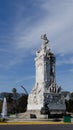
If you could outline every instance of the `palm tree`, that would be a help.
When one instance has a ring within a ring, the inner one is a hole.
[[[17,100],[16,102],[17,98],[17,89],[15,88],[12,89],[13,95],[13,113],[17,113],[16,112]]]
[[[16,88],[13,88],[12,91],[14,93],[18,92],[17,91]]]
[[[12,89],[13,95],[13,99],[16,99],[17,97],[17,89],[15,88]]]

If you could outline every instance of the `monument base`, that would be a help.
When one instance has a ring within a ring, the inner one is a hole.
[[[36,119],[35,118],[39,120],[42,119],[48,119],[48,114],[41,114],[40,110],[27,110],[27,112],[29,116],[30,120],[32,118]]]
[[[36,104],[38,105],[34,104],[28,104],[27,106],[27,110],[41,110],[41,109],[43,106],[43,104]]]

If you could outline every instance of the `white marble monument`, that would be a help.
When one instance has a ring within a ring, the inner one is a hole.
[[[66,109],[65,104],[65,100],[63,96],[63,94],[62,96],[60,92],[59,94],[59,89],[60,89],[56,83],[55,74],[55,64],[56,60],[54,54],[52,53],[50,48],[48,44],[49,42],[49,41],[46,36],[46,34],[45,34],[41,36],[41,38],[43,42],[41,49],[41,50],[36,51],[35,65],[36,67],[36,80],[35,85],[32,90],[30,94],[29,93],[28,101],[27,110],[41,110],[41,108],[45,106],[46,104],[48,108],[52,110],[59,109],[64,110]]]

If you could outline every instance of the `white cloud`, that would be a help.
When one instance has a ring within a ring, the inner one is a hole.
[[[31,76],[33,75],[26,77],[25,77],[16,81],[16,83],[19,83],[23,81],[27,81],[31,80],[35,78],[35,76]]]
[[[69,74],[73,74],[71,73],[67,74],[67,72],[72,72],[73,70],[73,69],[70,69],[70,68],[73,64],[73,19],[73,0],[34,0],[30,0],[34,2],[32,2],[32,8],[35,7],[31,14],[31,10],[26,7],[25,8],[26,4],[24,1],[25,4],[21,4],[24,2],[20,2],[20,4],[19,4],[16,2],[14,13],[15,12],[14,16],[11,16],[8,20],[11,18],[9,25],[4,20],[4,23],[0,21],[1,28],[2,26],[0,33],[1,34],[0,39],[0,45],[1,43],[0,50],[1,55],[0,60],[0,68],[2,72],[1,77],[3,81],[3,83],[7,84],[7,82],[10,83],[9,86],[13,86],[18,84],[23,83],[23,81],[27,81],[32,79],[35,77],[33,76],[28,76],[29,73],[31,72],[28,72],[27,77],[24,77],[25,74],[19,75],[20,72],[16,71],[19,69],[14,69],[17,67],[21,66],[22,67],[25,61],[26,56],[30,54],[29,53],[33,52],[38,48],[39,50],[41,43],[42,45],[41,37],[40,39],[41,35],[42,34],[46,33],[48,38],[50,41],[50,46],[55,53],[56,55],[57,53],[60,58],[59,60],[59,57],[56,63],[58,64],[56,65],[71,65],[67,71],[67,69],[66,68],[63,72],[62,67],[59,71],[62,73],[59,73],[59,82],[63,82],[65,83],[64,86],[72,85],[71,84],[71,79],[72,75],[70,76]],[[9,68],[16,66],[15,67],[15,68],[12,68],[11,71],[12,72],[8,71]],[[3,80],[2,74],[7,78],[5,83],[5,77]],[[69,79],[69,83],[64,81],[68,81]],[[29,85],[27,85],[25,86],[30,86],[31,82]],[[70,55],[68,58],[67,56],[70,54]],[[26,65],[24,67],[26,70]],[[65,80],[66,76],[68,76],[67,79],[66,78]],[[2,87],[5,85],[1,85]],[[28,83],[26,82],[25,82],[25,84]],[[13,84],[11,82],[12,80]],[[26,11],[26,16],[25,14]],[[23,64],[20,63],[22,63],[23,61]],[[20,65],[18,66],[15,65]],[[4,75],[3,73],[4,71]]]
[[[58,58],[61,59],[57,61],[57,65],[65,65],[63,64],[73,65],[73,57],[65,57],[62,59],[63,58]]]
[[[54,0],[56,1],[51,0],[47,1],[49,0],[39,0],[41,1],[36,1],[32,3],[34,5],[35,2],[37,6],[36,7],[38,6],[38,13],[39,9],[40,9],[42,16],[42,17],[35,16],[37,20],[36,19],[35,21],[33,16],[27,16],[25,19],[24,15],[23,15],[26,9],[24,6],[24,9],[22,3],[21,5],[17,7],[16,16],[17,16],[13,22],[13,26],[11,28],[12,32],[10,34],[8,33],[10,37],[6,36],[8,35],[4,36],[3,39],[5,36],[6,41],[7,42],[11,44],[11,50],[8,50],[10,55],[14,54],[14,58],[10,59],[8,63],[8,65],[9,67],[19,63],[23,61],[22,60],[23,56],[27,54],[27,50],[31,51],[35,49],[35,48],[39,48],[42,42],[40,38],[41,34],[46,33],[48,38],[50,41],[50,46],[55,53],[59,53],[60,55],[65,54],[73,53],[73,17],[73,1],[71,0],[60,0],[62,1]],[[59,65],[60,64],[67,63],[67,60],[63,61],[60,61]],[[70,62],[72,62],[71,59]]]
[[[41,43],[40,36],[41,34],[46,33],[47,33],[47,37],[49,38],[52,43],[50,43],[53,50],[57,53],[69,53],[73,51],[73,45],[72,41],[73,43],[72,36],[73,32],[72,30],[73,26],[72,28],[73,20],[73,13],[72,15],[73,9],[73,1],[67,1],[69,0],[65,1],[67,0],[63,1],[64,0],[60,1],[60,4],[58,1],[53,3],[53,1],[51,2],[47,1],[43,2],[46,4],[40,4],[40,8],[43,10],[44,14],[43,12],[43,17],[39,19],[36,20],[38,21],[33,21],[33,22],[31,25],[30,20],[31,22],[30,18],[27,23],[27,21],[25,21],[25,24],[21,22],[17,25],[15,27],[15,31],[17,27],[18,30],[18,33],[16,33],[17,31],[14,32],[15,34],[15,39],[14,39],[16,43],[16,47],[19,49],[20,48],[28,49],[30,48],[34,48],[40,45],[38,44]],[[24,17],[23,20],[21,21],[24,21]],[[32,19],[33,20],[33,16]]]
[[[73,68],[68,71],[73,72]]]

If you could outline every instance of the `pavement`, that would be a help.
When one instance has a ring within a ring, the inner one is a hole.
[[[38,124],[33,125],[29,124],[30,125],[26,124],[28,125],[24,124],[18,124],[20,125],[16,124],[9,124],[5,125],[0,125],[0,130],[32,130],[30,129],[34,130],[38,129],[36,130],[73,130],[73,124],[58,124],[60,125],[56,124],[45,124],[41,125],[43,124],[36,125]]]

